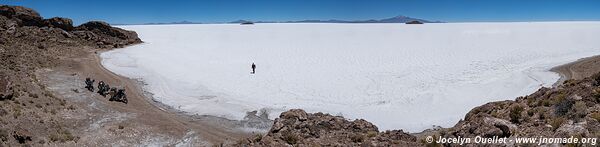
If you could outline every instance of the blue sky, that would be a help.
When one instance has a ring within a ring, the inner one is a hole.
[[[226,22],[243,19],[248,20],[283,21],[290,20],[323,19],[357,20],[386,18],[401,15],[431,20],[437,20],[449,22],[477,22],[500,21],[563,21],[576,20],[581,21],[600,20],[600,0],[98,0],[94,1],[82,0],[1,0],[0,4],[17,5],[34,8],[45,17],[51,17],[58,16],[71,18],[78,24],[91,20],[102,20],[113,24],[134,23],[188,21],[209,23]]]

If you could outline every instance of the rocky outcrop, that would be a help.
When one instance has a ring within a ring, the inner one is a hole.
[[[132,31],[128,31],[123,29],[112,27],[107,23],[99,21],[92,21],[83,24],[77,27],[74,33],[79,36],[83,37],[87,39],[95,40],[99,46],[116,47],[122,47],[126,45],[135,43],[139,43],[142,41],[138,37],[137,33]]]
[[[4,25],[9,33],[15,32],[16,27],[29,26],[36,26],[42,28],[56,28],[62,30],[61,34],[67,38],[76,37],[93,42],[100,48],[119,48],[131,44],[143,42],[138,37],[137,33],[119,28],[113,27],[107,23],[99,21],[94,21],[88,22],[76,27],[73,26],[73,21],[67,18],[55,17],[47,19],[43,19],[38,12],[28,8],[17,6],[0,5],[0,15],[5,17],[7,23],[9,24]],[[0,43],[3,41],[0,37]]]
[[[245,140],[241,143],[252,146],[287,146],[291,145],[296,146],[359,146],[363,145],[370,146],[411,146],[418,145],[416,142],[417,138],[400,130],[380,132],[376,126],[362,119],[350,121],[340,116],[333,116],[328,114],[318,113],[311,114],[299,109],[293,109],[281,114],[279,118],[275,119],[274,125],[267,135]]]
[[[62,29],[66,31],[70,31],[73,30],[73,23],[71,19],[59,17],[55,17],[48,19],[44,20],[44,25],[49,27],[53,27]]]

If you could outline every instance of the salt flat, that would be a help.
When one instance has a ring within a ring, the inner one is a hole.
[[[445,127],[452,126],[474,107],[492,101],[512,99],[531,93],[543,86],[549,87],[558,80],[559,74],[547,71],[552,67],[582,58],[600,54],[600,22],[547,22],[525,23],[453,23],[414,25],[396,24],[265,24],[247,25],[225,24],[175,25],[148,25],[120,26],[136,31],[145,43],[102,53],[103,65],[108,69],[121,75],[142,80],[148,84],[143,88],[154,94],[154,99],[165,104],[192,114],[223,116],[232,119],[243,119],[247,111],[264,109],[270,112],[270,118],[275,118],[283,111],[294,108],[301,108],[311,112],[324,112],[351,118],[363,118],[376,124],[380,129],[402,129],[415,132],[437,125]],[[253,61],[257,66],[257,73],[252,76],[250,66]]]

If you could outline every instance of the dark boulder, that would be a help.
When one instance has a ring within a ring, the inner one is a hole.
[[[58,28],[62,29],[66,31],[70,31],[73,30],[73,22],[71,19],[59,17],[55,17],[48,19],[44,20],[45,26]]]

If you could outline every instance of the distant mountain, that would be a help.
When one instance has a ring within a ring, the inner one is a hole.
[[[183,21],[178,21],[180,22],[159,22],[143,23],[112,23],[109,25],[159,25],[176,24],[204,24],[200,22]]]
[[[405,23],[413,21],[417,21],[425,23],[442,23],[439,21],[433,21],[421,19],[408,17],[406,16],[398,16],[394,17],[385,19],[377,20],[378,23]]]
[[[389,18],[376,20],[374,19],[366,20],[350,21],[340,20],[336,20],[318,21],[320,20],[314,21],[309,20],[299,21],[293,21],[296,22],[306,22],[317,23],[321,22],[332,23],[404,23],[413,21],[417,21],[425,23],[440,23],[440,21],[433,21],[415,18],[413,18],[405,16],[397,16],[395,17]]]
[[[280,22],[272,21],[256,21],[242,20],[238,20],[236,21],[232,21],[227,23],[235,23],[239,24],[246,23],[278,23]]]
[[[239,20],[228,22],[227,23],[237,24],[248,23],[405,23],[413,21],[417,21],[425,23],[443,23],[440,21],[433,21],[422,19],[409,17],[400,15],[395,17],[383,19],[379,19],[359,20],[350,21],[348,20],[338,20],[334,19],[326,20],[310,20],[288,21],[257,21],[243,20]],[[199,22],[181,21],[180,22],[160,23],[145,23],[141,25],[152,25],[173,24],[203,24]],[[130,24],[113,24],[116,25],[132,25]]]
[[[377,19],[361,20],[354,21],[342,20],[338,20],[334,19],[328,20],[309,20],[289,21],[278,22],[268,21],[257,21],[252,23],[405,23],[413,21],[417,21],[425,23],[443,23],[440,21],[433,21],[422,19],[409,17],[400,15],[395,17],[383,19],[375,20]],[[244,20],[237,20],[239,21],[234,21],[228,23],[239,23],[250,22],[252,21]]]
[[[239,20],[235,21],[227,22],[229,23],[238,23],[238,24],[251,22],[253,21],[243,20]]]

